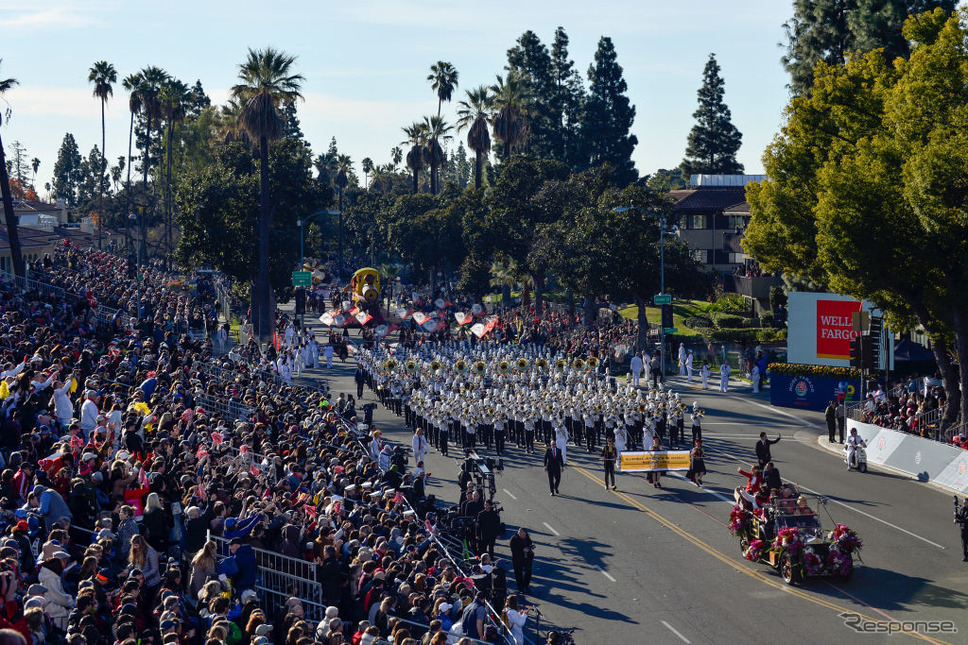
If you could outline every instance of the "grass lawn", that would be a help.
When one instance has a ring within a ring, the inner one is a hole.
[[[701,314],[706,303],[702,301],[692,300],[673,301],[673,315],[674,325],[678,330],[677,335],[687,337],[700,336],[697,332],[685,326],[682,321],[688,317]],[[646,315],[650,325],[657,326],[661,321],[661,311],[659,307],[646,307]],[[638,313],[638,305],[632,305],[618,311],[625,318],[637,321]]]

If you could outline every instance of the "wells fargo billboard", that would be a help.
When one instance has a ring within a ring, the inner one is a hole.
[[[858,333],[853,331],[852,319],[854,313],[864,310],[879,315],[870,303],[831,293],[789,292],[788,297],[788,362],[795,363],[848,367],[850,342]]]

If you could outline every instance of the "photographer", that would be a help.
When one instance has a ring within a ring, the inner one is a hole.
[[[954,499],[956,508],[955,513],[954,522],[960,525],[961,538],[963,551],[963,562],[968,562],[968,496],[966,496],[962,506],[958,507],[957,495]]]

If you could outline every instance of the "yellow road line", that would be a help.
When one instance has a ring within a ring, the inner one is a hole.
[[[744,565],[678,526],[673,522],[642,504],[637,500],[623,492],[610,491],[647,515],[655,521],[737,571],[746,575],[767,585],[841,614],[847,612],[857,614],[865,620],[880,623],[889,621],[873,618],[828,601],[791,586],[768,577],[763,572]],[[575,466],[572,468],[599,486],[604,486],[604,481],[584,468]],[[916,632],[902,631],[900,633],[931,643],[942,645],[950,645],[945,642],[936,640]]]

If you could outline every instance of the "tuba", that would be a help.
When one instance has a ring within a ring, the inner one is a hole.
[[[474,373],[480,376],[485,376],[487,369],[487,365],[483,360],[479,360],[474,363],[473,368]]]
[[[407,373],[416,373],[417,369],[417,362],[413,359],[409,359],[405,365]]]
[[[580,358],[576,358],[572,364],[572,368],[577,371],[582,371],[585,367],[585,362]]]
[[[586,365],[588,370],[596,370],[599,364],[599,360],[596,356],[592,356],[588,358]]]
[[[397,363],[395,359],[390,358],[390,359],[385,360],[382,366],[385,372],[391,372],[395,371],[397,367]]]
[[[516,365],[519,371],[525,371],[528,369],[529,363],[527,359],[523,357],[517,358]]]
[[[469,367],[465,359],[459,359],[455,364],[455,371],[459,374],[467,374]]]
[[[510,363],[506,360],[501,360],[498,364],[498,369],[499,373],[504,374],[508,372],[510,368]]]

